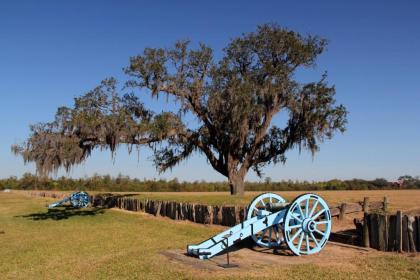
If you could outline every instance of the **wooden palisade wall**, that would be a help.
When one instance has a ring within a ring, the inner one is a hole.
[[[145,212],[157,216],[168,217],[175,220],[187,220],[198,223],[205,224],[214,224],[226,226],[232,226],[241,222],[246,219],[247,207],[243,206],[232,206],[228,205],[218,206],[183,202],[165,201],[145,199],[130,197],[130,195],[108,194],[99,194],[91,197],[93,206],[111,208],[115,207],[123,210]],[[358,203],[345,203],[338,205],[334,205],[330,206],[331,216],[343,219],[346,214],[359,212],[363,211],[364,207],[363,201]],[[33,196],[50,197],[61,199],[68,194],[40,191],[33,191],[28,193]],[[371,210],[380,209],[384,209],[384,202],[380,201],[374,202],[366,202]]]
[[[420,252],[420,216],[403,215],[399,210],[395,215],[391,215],[376,213],[369,213],[364,215],[364,223],[366,223],[368,231],[368,235],[369,243],[369,247],[383,251],[406,252]]]

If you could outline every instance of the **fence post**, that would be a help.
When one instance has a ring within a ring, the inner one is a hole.
[[[369,210],[369,197],[364,197],[363,204],[363,210],[364,212],[368,212]]]
[[[346,203],[342,203],[340,207],[339,219],[340,221],[344,220],[345,213],[346,209]]]
[[[385,196],[383,202],[383,211],[386,213],[388,210],[389,200],[388,202],[388,197]]]

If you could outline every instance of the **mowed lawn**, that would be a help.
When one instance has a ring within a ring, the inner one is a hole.
[[[357,269],[325,265],[289,265],[285,266],[269,265],[242,272],[234,269],[220,272],[208,272],[170,261],[159,253],[171,249],[185,249],[186,245],[200,241],[220,231],[221,228],[174,221],[164,218],[158,218],[144,214],[132,214],[120,211],[95,209],[75,210],[61,208],[49,212],[44,205],[52,199],[29,197],[14,193],[0,193],[0,279],[183,279],[204,278],[289,279],[420,279],[420,263],[418,257],[400,256],[393,254],[384,257],[375,255],[354,259],[353,264],[357,264]]]

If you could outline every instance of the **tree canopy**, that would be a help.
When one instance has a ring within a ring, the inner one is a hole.
[[[35,162],[39,173],[48,174],[62,167],[69,171],[73,166],[84,162],[95,148],[108,149],[113,153],[120,144],[126,144],[130,151],[134,147],[146,145],[153,149],[155,165],[160,172],[171,168],[197,151],[204,154],[213,168],[229,179],[232,194],[242,194],[244,190],[244,178],[251,167],[260,177],[263,166],[272,163],[286,162],[285,151],[296,147],[307,149],[313,153],[319,150],[319,143],[331,138],[336,131],[344,132],[347,112],[344,106],[335,104],[335,88],[327,83],[325,73],[318,81],[307,83],[298,82],[294,76],[298,68],[313,68],[317,57],[326,49],[326,40],[313,35],[304,36],[276,25],[261,25],[255,31],[231,40],[223,51],[223,56],[216,61],[211,48],[203,43],[194,49],[187,40],[178,41],[172,48],[146,48],[141,55],[132,57],[124,72],[129,76],[122,91],[118,89],[117,81],[113,78],[106,79],[96,88],[75,100],[73,107],[62,107],[58,109],[54,121],[31,126],[31,134],[26,142],[12,147],[14,152],[22,156],[26,162]],[[123,93],[126,89],[150,94],[159,99],[163,93],[178,105],[176,110],[155,113],[145,107],[137,93]],[[273,117],[280,112],[285,112],[288,118],[282,128],[272,123]],[[188,125],[185,120],[188,113],[192,113],[197,121],[197,125]]]

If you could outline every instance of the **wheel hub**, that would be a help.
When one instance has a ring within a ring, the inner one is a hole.
[[[316,225],[314,221],[312,219],[308,218],[307,218],[303,221],[302,226],[303,231],[307,233],[312,232],[316,229]]]

